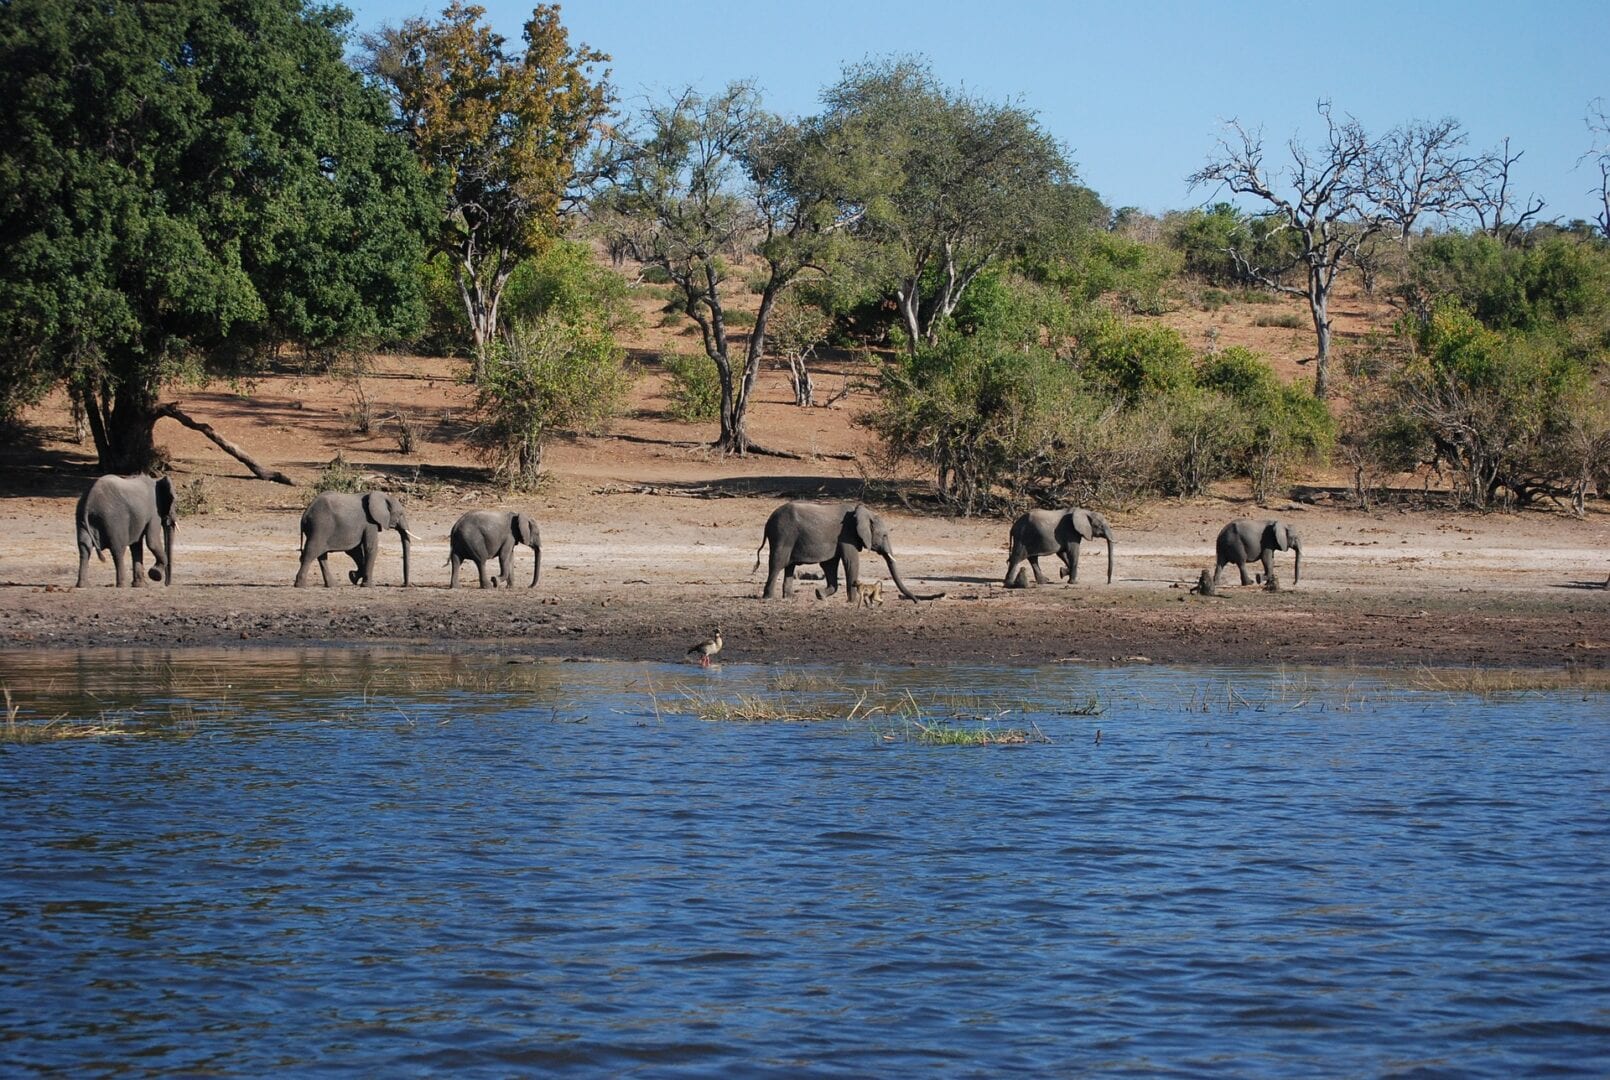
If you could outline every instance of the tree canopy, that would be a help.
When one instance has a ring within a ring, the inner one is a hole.
[[[593,73],[609,56],[583,46],[572,48],[557,5],[539,4],[524,25],[525,52],[510,51],[505,40],[483,22],[484,8],[454,0],[435,23],[418,17],[366,37],[366,70],[390,95],[398,125],[423,165],[446,194],[434,247],[450,256],[478,359],[498,330],[500,305],[507,282],[522,258],[536,254],[556,235],[559,210],[576,183],[577,162],[613,105],[608,71]]]
[[[11,411],[63,382],[85,410],[103,469],[131,472],[151,466],[160,390],[167,379],[241,361],[263,344],[289,339],[310,346],[406,333],[418,322],[419,237],[431,212],[430,194],[406,148],[386,132],[386,105],[342,59],[345,12],[283,0],[195,0],[182,4],[92,3],[87,0],[14,0],[0,8],[0,91],[9,106],[0,115],[0,233],[7,255],[0,265],[0,406]]]

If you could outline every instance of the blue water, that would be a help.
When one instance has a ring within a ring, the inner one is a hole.
[[[1610,698],[1561,692],[1488,699],[1407,689],[1355,674],[1166,669],[679,668],[620,664],[503,665],[494,660],[312,652],[151,655],[0,653],[0,678],[28,715],[100,716],[129,734],[0,748],[0,1065],[5,1073],[289,1075],[983,1076],[1005,1074],[1273,1075],[1610,1075]],[[886,701],[908,689],[930,723],[980,710],[1050,741],[953,749],[922,744],[889,715],[802,723],[709,723],[687,714],[687,690],[707,696]],[[1102,716],[1066,715],[1096,694]]]

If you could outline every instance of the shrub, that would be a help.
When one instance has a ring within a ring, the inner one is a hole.
[[[361,469],[348,463],[342,453],[338,452],[322,469],[313,486],[314,495],[328,491],[352,493],[359,491],[364,483],[364,475]]]
[[[479,422],[469,436],[475,449],[513,489],[534,487],[539,478],[544,440],[556,430],[595,430],[617,414],[631,385],[631,375],[624,365],[625,354],[605,328],[589,322],[572,323],[550,316],[529,323],[517,324],[506,340],[489,349],[478,386],[476,406]]]
[[[500,308],[509,323],[528,322],[551,314],[572,321],[590,319],[612,333],[636,324],[637,316],[630,303],[630,289],[622,274],[598,263],[589,245],[570,241],[560,241],[551,245],[539,256],[521,261],[510,276]]]
[[[714,361],[702,353],[672,353],[661,355],[661,365],[669,377],[667,396],[670,402],[669,412],[674,418],[687,422],[702,422],[720,418],[721,402],[721,389],[719,373]]]
[[[1194,381],[1192,352],[1185,340],[1173,329],[1152,325],[1126,325],[1110,317],[1097,317],[1088,322],[1079,332],[1074,353],[1074,364],[1092,381],[1133,402],[1156,395],[1174,392],[1191,386]]]
[[[1254,318],[1253,325],[1259,327],[1272,327],[1298,330],[1303,329],[1309,325],[1303,317],[1290,311],[1270,314],[1260,314]]]
[[[209,514],[211,508],[210,499],[203,477],[197,476],[178,490],[175,509],[178,516],[185,517]]]
[[[889,444],[932,463],[940,496],[964,515],[1002,506],[996,487],[1015,476],[1008,489],[1020,492],[1027,478],[1041,473],[1058,443],[1058,420],[1072,408],[1079,381],[1071,369],[1047,350],[1014,348],[982,337],[950,333],[932,348],[924,348],[886,363],[881,372],[882,404],[868,420]]]
[[[1236,466],[1251,480],[1254,498],[1261,504],[1267,500],[1288,468],[1296,462],[1321,460],[1335,443],[1335,425],[1327,406],[1303,386],[1283,384],[1266,361],[1248,349],[1233,346],[1205,359],[1198,368],[1197,383],[1203,389],[1225,395],[1240,408],[1245,426],[1245,441]]]
[[[748,329],[755,326],[757,319],[755,313],[744,310],[726,309],[723,313],[723,319],[726,326],[730,329]]]

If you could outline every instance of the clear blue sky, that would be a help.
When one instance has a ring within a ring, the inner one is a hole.
[[[1313,103],[1323,96],[1376,132],[1412,119],[1459,118],[1480,148],[1509,136],[1526,154],[1515,171],[1517,185],[1547,198],[1545,216],[1592,217],[1598,171],[1576,161],[1591,143],[1583,118],[1590,99],[1610,96],[1610,0],[1427,0],[1364,0],[1332,5],[1234,0],[1215,3],[1022,0],[803,0],[699,0],[570,0],[561,9],[572,39],[609,53],[625,107],[677,86],[715,89],[734,79],[752,79],[774,111],[801,116],[817,110],[819,93],[848,62],[900,52],[926,55],[940,79],[995,100],[1014,98],[1037,112],[1044,127],[1070,148],[1082,179],[1110,203],[1157,211],[1201,203],[1209,193],[1189,191],[1183,178],[1203,164],[1227,118],[1262,127],[1272,152],[1295,133],[1313,141],[1321,128]],[[358,32],[439,11],[446,0],[348,0]],[[516,43],[531,0],[484,0],[493,26]]]

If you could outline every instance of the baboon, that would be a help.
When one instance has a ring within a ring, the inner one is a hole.
[[[1272,572],[1264,578],[1263,587],[1265,591],[1274,592],[1282,591],[1275,574]]]
[[[1215,596],[1217,591],[1213,580],[1213,576],[1207,569],[1203,569],[1200,574],[1198,583],[1190,589],[1190,593],[1206,596]]]
[[[859,583],[852,587],[856,593],[855,599],[861,607],[870,607],[884,604],[882,581],[878,580],[870,583]]]

